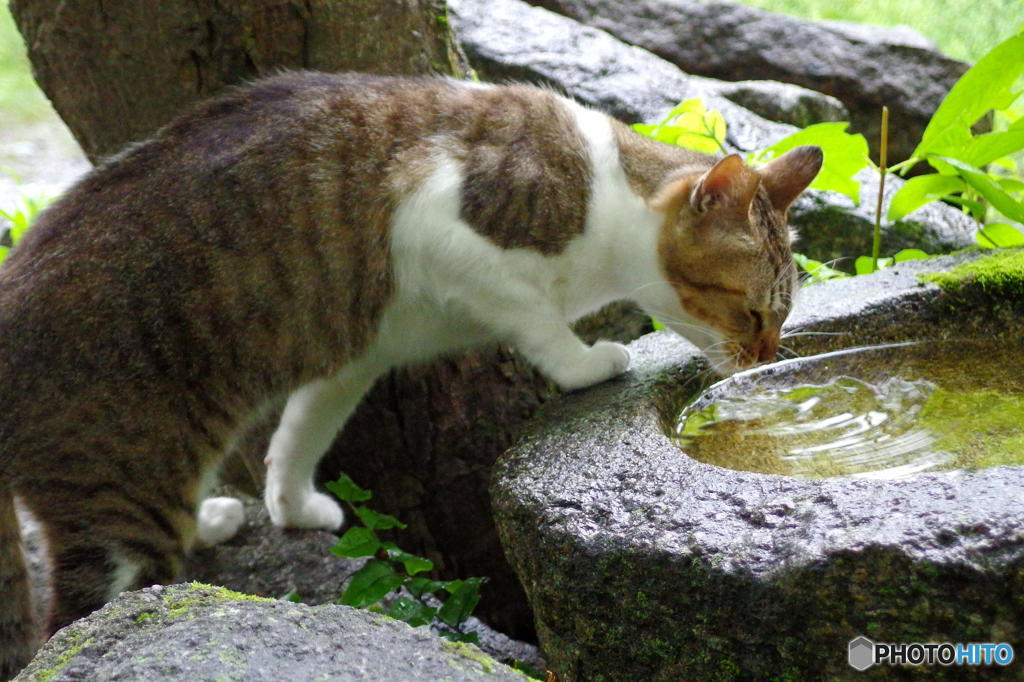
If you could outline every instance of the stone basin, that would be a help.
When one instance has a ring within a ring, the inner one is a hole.
[[[890,481],[838,477],[809,479],[728,469],[687,458],[664,433],[705,379],[706,366],[692,346],[664,331],[633,342],[633,369],[622,378],[551,403],[527,428],[520,442],[499,460],[492,482],[492,501],[505,551],[528,593],[548,666],[568,680],[704,680],[905,679],[960,679],[966,670],[936,666],[921,670],[875,666],[860,674],[849,665],[850,642],[861,636],[876,642],[1009,642],[1024,655],[1024,467],[999,466],[973,471],[928,472]],[[875,275],[819,284],[805,289],[790,322],[791,328],[828,333],[794,337],[790,345],[802,355],[858,345],[920,339],[999,338],[1024,350],[1024,299],[1019,282],[996,277],[945,289],[919,281],[918,274],[984,263],[984,255],[976,253],[904,263]],[[1014,672],[997,666],[970,670],[974,677],[1000,679],[1023,675],[1019,659]]]

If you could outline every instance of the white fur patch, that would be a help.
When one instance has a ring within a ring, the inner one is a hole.
[[[108,560],[113,564],[114,568],[110,575],[110,581],[105,601],[111,601],[127,589],[134,587],[142,566],[116,551],[111,551],[108,556]]]
[[[212,546],[227,541],[237,533],[245,521],[244,510],[241,500],[230,497],[214,497],[203,500],[198,511],[197,538],[204,546]]]

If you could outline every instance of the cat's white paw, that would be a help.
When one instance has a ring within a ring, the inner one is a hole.
[[[607,341],[599,341],[589,348],[583,362],[567,377],[559,383],[564,390],[570,391],[588,387],[605,381],[622,373],[628,369],[631,358],[628,349],[621,344]]]
[[[267,509],[273,523],[278,526],[286,528],[321,529],[335,532],[340,528],[344,519],[344,515],[338,502],[328,495],[310,490],[300,493],[296,492],[286,493],[268,484],[265,499]]]
[[[201,503],[197,517],[197,538],[204,546],[212,546],[227,541],[236,534],[245,521],[244,509],[241,501],[231,497],[213,497],[205,500]]]

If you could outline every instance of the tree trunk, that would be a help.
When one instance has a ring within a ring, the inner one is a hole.
[[[128,142],[144,139],[193,101],[210,96],[227,85],[238,83],[284,68],[307,68],[328,71],[355,70],[381,73],[465,75],[465,62],[449,29],[443,0],[270,0],[163,2],[159,0],[108,1],[101,0],[11,0],[11,11],[26,41],[35,77],[92,161],[117,151]]]
[[[465,62],[447,24],[444,0],[272,0],[165,2],[161,0],[11,0],[11,9],[27,44],[37,80],[91,159],[102,158],[132,141],[145,138],[190,103],[226,87],[285,67],[415,74],[434,73],[465,75]],[[504,557],[491,516],[487,491],[492,462],[511,442],[519,424],[555,391],[510,350],[497,347],[422,367],[396,371],[381,379],[341,434],[320,470],[325,479],[344,471],[375,492],[374,508],[394,514],[410,525],[397,539],[403,548],[433,558],[442,577],[488,576],[479,611],[496,627],[519,638],[532,635],[532,618],[523,591]],[[262,456],[271,428],[266,424],[255,430],[244,449],[256,454],[235,459],[235,482],[253,476],[252,492],[262,488]],[[627,340],[643,332],[646,320],[618,309],[589,325],[596,335]],[[608,320],[625,327],[609,332]]]

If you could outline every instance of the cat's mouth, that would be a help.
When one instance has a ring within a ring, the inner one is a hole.
[[[763,363],[775,361],[778,349],[778,341],[764,336],[751,344],[745,344],[737,341],[725,340],[704,348],[703,351],[714,371],[721,376],[726,377]]]

